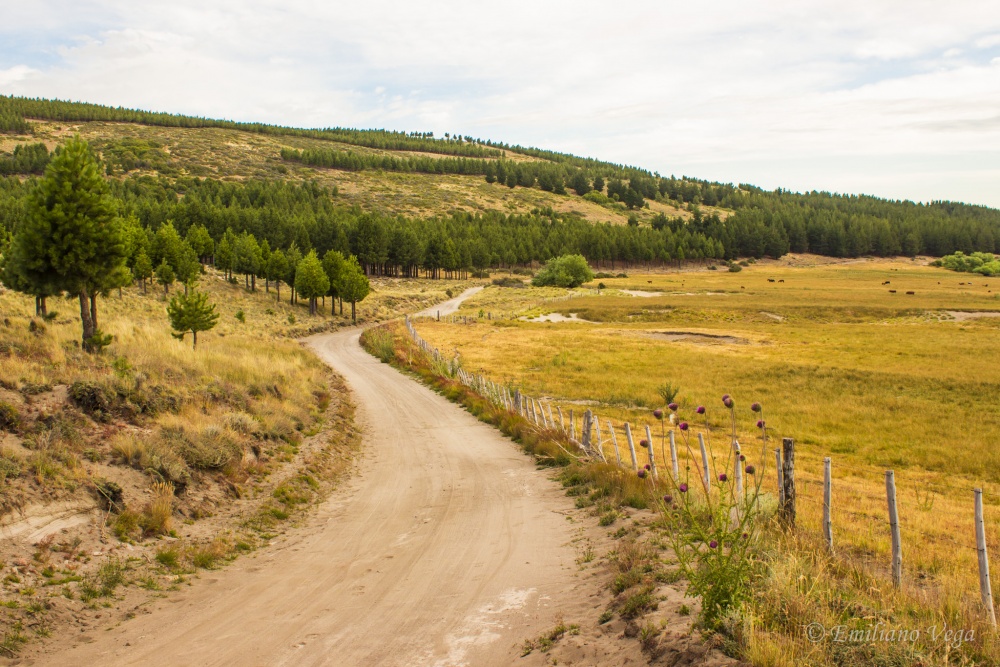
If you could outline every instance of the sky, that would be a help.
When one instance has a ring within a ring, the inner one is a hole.
[[[447,132],[560,151],[643,167],[657,172],[774,188],[871,194],[896,199],[961,201],[1000,207],[1000,3],[989,1],[864,0],[651,2],[469,1],[173,0],[169,3],[99,0],[0,0],[0,93],[85,101],[116,106],[303,127],[333,126]]]

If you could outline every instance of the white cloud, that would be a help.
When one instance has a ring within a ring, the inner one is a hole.
[[[102,0],[77,3],[43,0],[16,14],[0,31],[0,43],[25,44],[23,49],[0,46],[0,92],[76,99],[186,113],[307,126],[341,125],[446,131],[575,152],[670,173],[804,189],[847,189],[915,199],[964,198],[1000,206],[1000,193],[990,184],[993,173],[980,158],[988,146],[1000,146],[1000,126],[990,121],[1000,106],[1000,79],[984,59],[1000,42],[1000,12],[992,1],[951,2],[944,16],[937,2],[848,0],[805,3],[716,1],[705,4],[628,1],[620,3],[510,0],[502,5],[446,0],[432,3],[379,1],[351,4],[265,0],[216,2],[130,3]],[[962,155],[982,167],[973,173],[950,166]]]
[[[29,78],[32,74],[37,74],[37,70],[23,65],[16,65],[4,70],[0,68],[0,86],[5,87],[10,87]]]

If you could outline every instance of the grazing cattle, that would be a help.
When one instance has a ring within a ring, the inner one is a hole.
[[[741,289],[745,289],[745,286],[741,286]]]
[[[913,291],[907,291],[906,294],[909,295],[915,295],[915,292]]]
[[[889,293],[894,294],[896,293],[896,291],[895,289],[891,289],[890,288]]]
[[[647,281],[648,284],[652,284],[652,281],[650,280]]]
[[[786,281],[783,279],[779,279],[778,283],[783,283]]]
[[[882,283],[882,285],[889,285],[890,283],[891,282],[887,280]]]
[[[771,278],[769,278],[767,279],[769,283],[774,283],[775,281],[775,279]]]

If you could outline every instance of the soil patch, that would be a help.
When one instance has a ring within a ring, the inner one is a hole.
[[[749,339],[723,334],[711,334],[695,332],[673,331],[655,331],[646,333],[649,337],[672,342],[684,342],[702,344],[724,344],[745,345],[750,343]]]

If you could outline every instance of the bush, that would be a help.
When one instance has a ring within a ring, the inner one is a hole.
[[[555,286],[569,288],[577,287],[594,279],[594,275],[583,256],[578,255],[565,255],[551,259],[545,265],[532,280],[532,284],[536,286]]]
[[[525,284],[522,280],[511,277],[504,277],[502,278],[493,279],[492,284],[499,287],[520,288],[524,288]]]
[[[742,267],[738,264],[734,263],[730,263],[728,267],[728,271],[733,273],[737,273],[741,271],[742,271]]]
[[[21,421],[19,413],[15,407],[9,403],[0,400],[0,430],[5,430],[13,433],[18,431],[21,425]]]
[[[110,415],[113,397],[107,387],[94,381],[82,380],[73,383],[70,387],[68,393],[70,400],[85,412],[100,421],[107,419]]]

